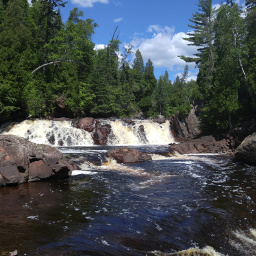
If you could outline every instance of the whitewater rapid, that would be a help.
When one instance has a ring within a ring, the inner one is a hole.
[[[54,146],[94,146],[93,133],[95,132],[89,132],[72,126],[72,121],[66,120],[62,121],[42,120],[26,120],[20,123],[15,124],[5,130],[2,134],[16,135],[28,139],[29,141],[41,144],[46,144]],[[111,131],[108,137],[106,145],[165,145],[176,142],[170,130],[170,125],[169,120],[162,124],[157,123],[152,120],[133,120],[133,124],[128,124],[121,120],[117,120],[113,121],[112,120],[98,120],[103,124],[109,124],[111,127]]]

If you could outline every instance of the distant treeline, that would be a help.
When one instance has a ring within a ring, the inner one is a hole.
[[[92,20],[83,18],[83,13],[76,8],[71,11],[68,19],[64,24],[60,14],[61,8],[65,8],[65,3],[61,0],[33,0],[31,5],[25,0],[0,0],[0,121],[16,118],[56,116],[65,116],[74,117],[83,116],[106,117],[155,117],[160,114],[169,117],[175,113],[185,114],[189,112],[192,103],[199,99],[204,105],[201,117],[203,129],[225,129],[238,124],[247,118],[252,118],[256,112],[256,17],[255,10],[256,2],[247,0],[247,13],[243,16],[239,6],[231,1],[223,5],[217,10],[212,10],[212,0],[199,0],[197,13],[193,15],[190,26],[193,30],[186,40],[199,47],[199,51],[195,54],[195,58],[179,56],[188,62],[195,62],[199,68],[199,73],[197,81],[187,81],[188,73],[188,65],[184,69],[184,73],[174,81],[170,81],[167,71],[156,80],[154,73],[154,66],[149,58],[145,65],[140,50],[136,51],[134,60],[130,61],[132,46],[121,49],[117,31],[114,31],[109,43],[105,48],[96,50],[92,38],[98,25]]]

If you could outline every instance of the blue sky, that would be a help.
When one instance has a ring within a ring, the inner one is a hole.
[[[173,82],[177,75],[182,74],[186,63],[179,58],[178,55],[192,56],[196,51],[195,46],[188,46],[186,41],[182,39],[189,30],[189,20],[198,9],[197,4],[199,0],[69,0],[65,8],[62,9],[62,16],[64,21],[68,18],[70,10],[76,7],[80,10],[84,12],[84,19],[89,18],[94,20],[100,26],[94,30],[93,42],[99,47],[108,44],[117,25],[118,27],[119,39],[123,45],[128,44],[132,44],[134,53],[138,48],[141,52],[145,62],[150,58],[154,65],[156,79],[167,69]],[[189,79],[195,79],[198,71],[192,62],[189,66]],[[213,5],[217,6],[224,1],[218,0],[213,0]],[[235,0],[239,3],[245,0]]]

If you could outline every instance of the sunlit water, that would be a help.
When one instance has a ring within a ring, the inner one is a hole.
[[[130,165],[117,164],[113,160],[103,158],[109,147],[64,147],[60,150],[83,169],[79,171],[75,171],[70,179],[62,181],[23,184],[17,187],[0,188],[0,255],[17,249],[20,255],[155,255],[224,255],[235,256],[256,255],[256,168],[232,162],[230,157],[222,155],[192,155],[184,157],[170,157],[164,153],[169,151],[163,146],[139,147],[143,151],[151,152],[153,161]]]

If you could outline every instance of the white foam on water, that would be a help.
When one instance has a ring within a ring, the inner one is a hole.
[[[256,239],[256,229],[252,229],[251,227],[250,232],[255,239]]]
[[[166,155],[154,154],[150,154],[153,161],[162,160],[170,160],[173,155],[172,154]]]
[[[29,216],[26,218],[33,220],[38,220],[38,215],[34,216]]]
[[[165,253],[158,251],[151,252],[157,256],[200,256],[223,256],[225,255],[221,254],[214,250],[215,249],[209,246],[207,246],[202,249],[196,248],[192,248],[185,250],[173,253]]]
[[[244,253],[244,255],[256,255],[256,230],[251,228],[246,232],[239,230],[234,231],[232,234],[233,234],[233,238],[229,241],[230,243],[234,248],[242,253]]]
[[[138,176],[149,176],[150,174],[146,172],[145,171],[145,170],[141,168],[137,168],[129,166],[122,164],[117,163],[117,161],[111,158],[106,158],[107,162],[105,162],[102,166],[98,166],[97,168],[102,170],[113,171],[118,171],[127,173],[131,175]]]
[[[72,176],[83,175],[94,175],[98,173],[96,172],[95,172],[84,170],[73,170],[72,172]]]

